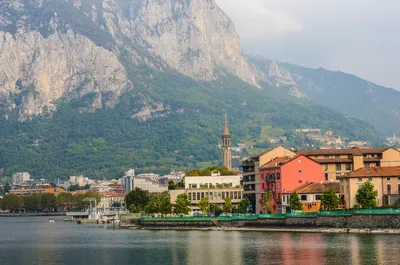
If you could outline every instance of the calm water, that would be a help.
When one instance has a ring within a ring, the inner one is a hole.
[[[65,223],[59,217],[54,224],[48,223],[48,218],[0,218],[0,264],[4,265],[25,264],[45,265],[58,264],[75,265],[82,264],[86,265],[119,264],[191,264],[195,265],[204,264],[210,265],[251,264],[369,264],[400,264],[400,236],[394,235],[345,235],[290,233],[245,232],[201,231],[139,231],[117,230],[101,226],[87,226]]]

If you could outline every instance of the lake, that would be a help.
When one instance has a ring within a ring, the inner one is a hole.
[[[55,217],[55,223],[48,223],[48,217],[6,218],[2,217],[0,221],[0,264],[5,265],[27,264],[38,265],[64,264],[68,265],[139,264],[191,264],[195,265],[204,264],[210,265],[253,264],[341,264],[400,264],[400,235],[319,234],[305,233],[213,231],[134,231],[115,229],[111,226],[97,225],[78,225],[64,222],[64,217]]]

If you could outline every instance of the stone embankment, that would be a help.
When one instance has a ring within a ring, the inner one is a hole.
[[[157,220],[157,218],[138,221],[138,229],[164,230],[162,229],[173,230],[223,230],[227,231],[232,230],[257,231],[287,231],[310,232],[352,233],[364,233],[369,232],[374,233],[378,232],[385,233],[400,233],[400,215],[396,214],[374,214],[368,215],[364,214],[358,215],[355,214],[346,216],[321,216],[299,217],[273,218],[257,219],[251,219],[211,220],[192,221],[184,220],[182,221],[176,220],[171,221],[164,219]]]

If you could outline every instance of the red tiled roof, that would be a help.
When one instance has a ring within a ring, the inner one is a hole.
[[[400,167],[365,167],[358,169],[341,177],[342,178],[348,178],[369,177],[400,177]]]
[[[280,167],[291,161],[303,156],[304,157],[317,163],[318,163],[317,161],[306,156],[302,155],[297,155],[293,157],[278,157],[270,161],[259,168],[260,170],[269,168],[273,168]]]
[[[354,155],[354,156],[366,154],[374,154],[381,153],[389,149],[390,148],[351,148],[347,149],[327,149],[307,150],[298,150],[297,153],[309,156],[310,155]]]
[[[326,190],[332,188],[334,189],[336,193],[340,193],[340,183],[338,182],[328,182],[318,183],[310,182],[302,185],[292,191],[285,192],[287,193],[285,194],[290,194],[294,192],[295,191],[299,194],[318,194],[322,193]]]

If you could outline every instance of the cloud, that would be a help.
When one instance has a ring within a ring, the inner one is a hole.
[[[215,0],[219,7],[232,18],[241,39],[243,49],[248,53],[256,53],[262,55],[266,58],[293,63],[309,67],[320,67],[352,73],[378,84],[400,89],[400,77],[396,70],[400,64],[400,38],[399,33],[400,17],[398,13],[400,9],[400,1],[396,0],[377,1],[372,0],[233,0]]]
[[[274,10],[268,9],[263,0],[248,0],[244,1],[240,0],[216,0],[216,1],[220,8],[226,12],[234,21],[240,35],[244,39],[256,40],[265,35],[272,39],[282,37],[283,35],[301,30],[301,24],[287,14]]]

